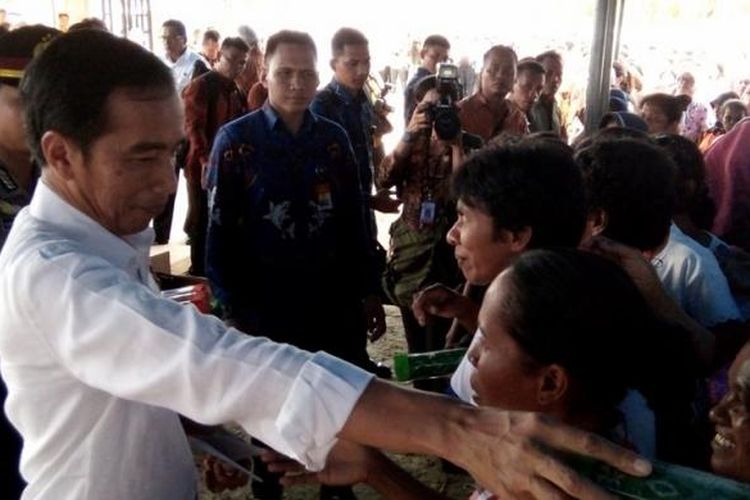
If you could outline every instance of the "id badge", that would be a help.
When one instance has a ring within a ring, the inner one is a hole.
[[[433,225],[435,221],[436,211],[436,205],[434,201],[423,201],[421,205],[420,216],[420,226],[429,226]]]
[[[317,184],[315,190],[316,197],[316,201],[320,208],[329,210],[333,208],[333,204],[330,184],[326,182]]]

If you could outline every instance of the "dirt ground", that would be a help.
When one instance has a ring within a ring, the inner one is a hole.
[[[468,498],[473,488],[470,478],[461,474],[444,474],[439,460],[433,457],[417,455],[391,455],[395,461],[424,483],[442,492],[450,498],[461,499]],[[386,306],[387,334],[377,342],[370,345],[369,350],[372,358],[391,366],[393,357],[396,352],[406,351],[403,329],[399,312],[396,307]],[[233,491],[216,495],[208,492],[201,486],[200,500],[228,500],[253,499],[249,486]],[[305,500],[318,498],[317,487],[307,486],[300,486],[287,489],[283,498],[291,500]],[[368,487],[363,485],[359,485],[354,488],[355,493],[360,500],[374,500],[382,497]]]

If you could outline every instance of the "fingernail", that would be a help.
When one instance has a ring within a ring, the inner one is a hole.
[[[642,459],[636,459],[634,463],[634,469],[639,473],[645,475],[649,475],[652,471],[652,465],[649,461]]]

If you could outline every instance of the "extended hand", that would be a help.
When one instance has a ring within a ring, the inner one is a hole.
[[[374,468],[380,454],[377,450],[344,440],[339,440],[328,455],[325,468],[318,472],[307,471],[301,464],[272,450],[265,450],[261,455],[261,459],[267,463],[270,472],[285,473],[280,482],[286,486],[300,484],[318,483],[335,486],[351,485],[367,481],[369,468]]]
[[[475,322],[478,315],[478,308],[476,304],[467,297],[460,294],[442,284],[434,284],[416,294],[413,301],[412,310],[418,322],[424,327],[430,315],[445,318],[457,318],[465,327],[467,322]]]
[[[216,458],[212,456],[206,456],[202,463],[202,469],[206,486],[211,492],[218,493],[227,490],[232,490],[238,488],[247,484],[249,478],[245,473],[229,465],[226,465]]]
[[[383,336],[386,332],[385,312],[381,301],[379,297],[375,295],[370,295],[365,298],[363,303],[364,311],[367,327],[368,337],[373,343]]]
[[[387,189],[384,189],[377,191],[376,195],[372,196],[370,201],[372,209],[373,209],[382,213],[398,213],[400,207],[402,203],[402,201],[396,197],[392,196],[393,194]]]
[[[592,457],[605,462],[629,474],[641,476],[648,475],[651,470],[650,464],[632,452],[619,447],[596,435],[570,427],[544,415],[521,412],[505,412],[483,407],[474,426],[479,432],[460,438],[470,455],[458,464],[467,468],[478,482],[501,498],[524,498],[555,499],[572,498],[593,499],[614,498],[587,479],[577,474],[559,459],[560,452],[571,452]]]

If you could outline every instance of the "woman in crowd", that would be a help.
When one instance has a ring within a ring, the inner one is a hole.
[[[412,314],[411,307],[414,294],[421,289],[439,281],[453,288],[460,283],[460,275],[451,249],[444,236],[456,220],[455,203],[450,191],[451,174],[463,161],[468,144],[464,144],[464,136],[461,132],[451,141],[440,140],[434,132],[431,111],[439,99],[435,76],[427,76],[417,83],[415,90],[416,107],[401,139],[393,152],[385,157],[376,170],[376,184],[380,190],[396,186],[399,199],[403,201],[402,215],[390,227],[390,250],[384,278],[384,287],[392,302],[400,308],[409,352],[422,352],[443,348],[450,320],[436,320],[427,328],[421,327]],[[416,384],[421,388],[433,388],[437,385],[429,381],[425,384]]]
[[[642,119],[647,123],[649,133],[653,134],[662,133],[670,133],[675,134],[679,133],[681,117],[691,100],[689,96],[682,95],[674,96],[662,93],[654,93],[646,96],[642,99],[639,108]]]
[[[524,254],[494,280],[487,292],[479,316],[480,341],[473,344],[469,356],[476,369],[471,380],[475,403],[511,410],[536,411],[625,444],[631,443],[630,429],[626,428],[618,406],[629,390],[638,389],[656,412],[672,403],[684,372],[679,366],[681,341],[659,325],[636,287],[619,267],[601,257],[578,250],[534,250]],[[367,482],[386,498],[443,498],[409,476],[377,451],[342,443],[332,454],[327,469],[321,472],[290,476],[284,480],[291,484],[318,480],[332,483]],[[282,471],[298,471],[295,465],[276,459],[270,468]],[[675,362],[667,370],[661,368],[667,352]],[[495,498],[479,488],[472,498]],[[538,484],[538,491],[545,492],[546,485]]]
[[[708,149],[719,137],[732,130],[738,122],[747,116],[747,108],[741,100],[737,99],[729,99],[721,103],[717,110],[717,119],[715,125],[705,133],[700,142],[700,150],[705,153]]]

